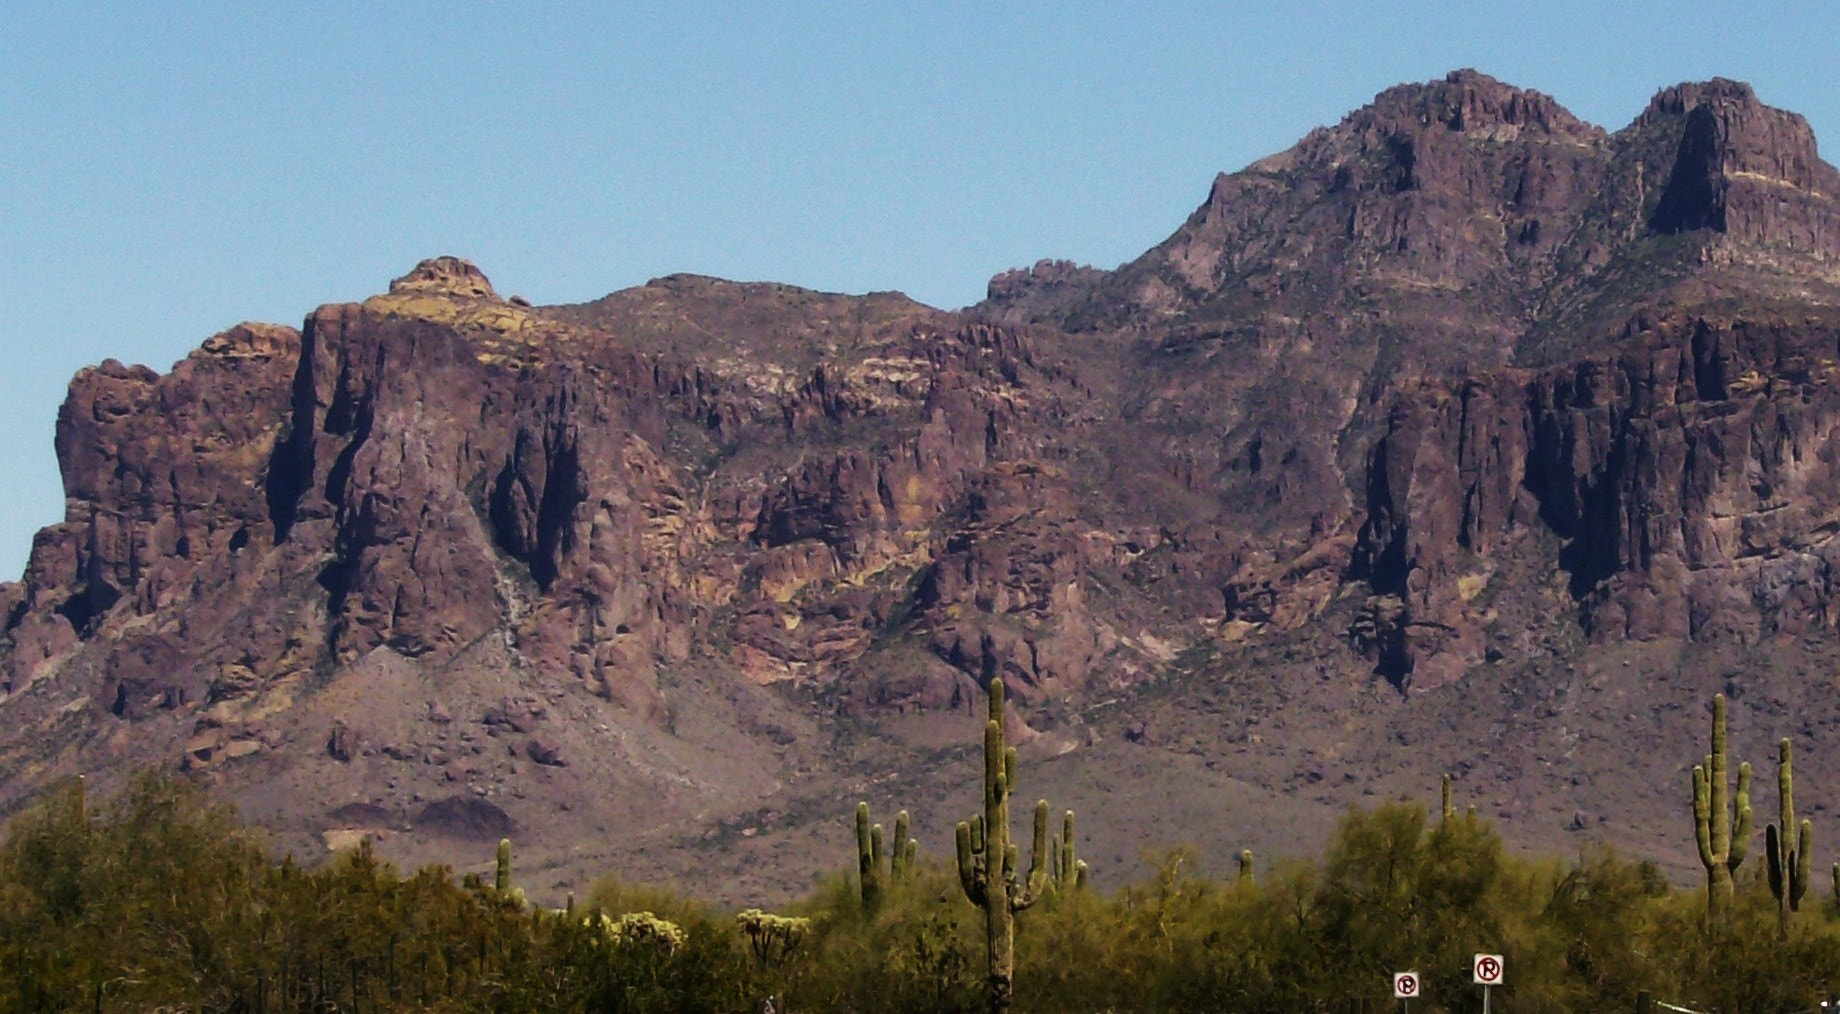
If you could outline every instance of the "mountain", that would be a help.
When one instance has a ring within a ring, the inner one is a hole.
[[[1578,120],[1550,98],[1462,70],[1438,82],[1397,87],[1290,149],[1215,180],[1204,203],[1164,243],[1112,271],[1053,261],[994,277],[984,303],[947,313],[888,292],[854,297],[678,274],[571,307],[502,298],[472,263],[435,257],[362,302],[319,307],[298,328],[244,323],[213,337],[166,374],[110,361],[76,376],[57,423],[67,520],[39,532],[23,580],[0,586],[0,805],[15,807],[54,778],[84,771],[106,784],[144,766],[185,768],[307,855],[372,833],[398,859],[482,865],[499,834],[517,837],[539,893],[601,874],[677,879],[733,900],[778,895],[849,863],[852,802],[914,810],[924,850],[939,853],[973,801],[981,683],[1006,681],[1026,791],[1081,809],[1101,878],[1157,843],[1207,842],[1205,866],[1245,846],[1280,855],[1313,849],[1343,806],[1428,791],[1442,771],[1524,846],[1569,849],[1599,839],[1690,869],[1686,769],[1704,752],[1703,703],[1726,691],[1741,754],[1763,765],[1775,736],[1812,740],[1837,727],[1834,575],[1840,559],[1840,174],[1820,159],[1808,124],[1728,80],[1669,87],[1615,134]],[[1840,765],[1806,749],[1801,774],[1818,823]]]

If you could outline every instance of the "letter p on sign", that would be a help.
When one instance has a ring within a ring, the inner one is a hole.
[[[1476,985],[1494,986],[1503,984],[1505,967],[1502,955],[1482,954],[1475,954],[1473,966],[1473,980]]]
[[[1420,987],[1418,973],[1409,971],[1397,973],[1393,976],[1394,996],[1401,999],[1410,999],[1419,997]]]

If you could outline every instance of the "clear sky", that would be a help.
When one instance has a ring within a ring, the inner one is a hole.
[[[1133,3],[873,4],[35,3],[7,3],[0,29],[0,417],[10,478],[0,497],[0,580],[21,573],[33,531],[63,514],[52,441],[56,411],[73,372],[109,357],[165,369],[212,333],[245,318],[296,324],[316,304],[372,295],[423,257],[451,252],[478,261],[500,291],[542,302],[583,301],[678,270],[852,292],[894,288],[941,307],[975,303],[992,273],[1055,256],[1112,267],[1161,240],[1204,198],[1210,181],[1341,117],[1386,87],[1467,66],[1552,95],[1578,115],[1611,129],[1626,125],[1660,86],[1719,75],[1751,81],[1764,101],[1803,113],[1832,145],[1840,138],[1840,18],[1826,5]]]

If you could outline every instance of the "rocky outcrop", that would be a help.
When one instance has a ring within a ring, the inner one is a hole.
[[[653,706],[654,659],[685,650],[664,628],[684,610],[670,586],[639,577],[660,548],[660,528],[681,522],[683,490],[653,448],[664,430],[645,364],[619,353],[577,361],[551,358],[534,321],[473,323],[477,305],[497,302],[481,281],[460,292],[403,285],[393,287],[417,300],[436,290],[459,324],[427,315],[397,295],[320,310],[308,321],[293,399],[293,438],[276,454],[274,508],[283,542],[314,546],[330,556],[315,577],[326,593],[326,648],[332,663],[345,666],[378,647],[439,663],[495,632],[512,640],[535,664],[565,672],[642,711]]]
[[[931,630],[930,646],[943,660],[981,683],[1000,677],[1024,702],[1038,702],[1050,694],[1078,696],[1097,674],[1098,663],[1117,645],[1118,635],[1087,607],[1088,574],[1095,569],[1065,475],[1031,463],[1007,464],[980,477],[969,495],[963,522],[921,576],[915,600]]]
[[[0,592],[9,603],[4,686],[15,691],[48,670],[117,615],[186,614],[190,626],[214,630],[226,623],[261,580],[253,565],[256,546],[272,543],[273,534],[261,479],[268,454],[285,433],[288,382],[298,363],[301,335],[291,328],[245,323],[211,338],[167,375],[110,361],[76,376],[58,420],[57,443],[68,503],[66,521],[39,532],[24,579]],[[99,701],[118,715],[204,700],[210,668],[174,622],[163,629],[142,629],[112,641],[103,667],[110,677],[94,688]]]
[[[1769,632],[1804,633],[1834,626],[1832,577],[1840,557],[1840,445],[1840,319],[1727,319],[1677,314],[1632,322],[1617,353],[1539,372],[1509,371],[1454,383],[1427,383],[1400,394],[1384,435],[1372,451],[1364,527],[1354,553],[1353,575],[1398,605],[1376,633],[1374,656],[1386,676],[1421,689],[1449,683],[1480,658],[1494,622],[1476,600],[1490,589],[1494,561],[1508,542],[1526,539],[1551,548],[1547,569],[1564,573],[1583,626],[1595,638],[1756,639]]]
[[[505,303],[473,264],[439,257],[396,280],[384,296],[315,310],[301,331],[248,324],[214,338],[167,376],[111,363],[77,378],[59,430],[73,520],[43,533],[25,582],[7,588],[8,688],[20,692],[42,676],[86,674],[100,707],[121,722],[160,711],[186,723],[186,764],[214,769],[325,679],[385,654],[428,672],[448,671],[490,644],[518,666],[589,689],[644,723],[668,722],[658,673],[721,639],[723,661],[757,681],[834,679],[924,608],[965,616],[1022,614],[1044,623],[1059,597],[991,602],[983,578],[916,592],[951,543],[952,519],[1018,461],[1037,459],[1054,439],[1046,429],[1078,392],[1073,370],[1021,329],[955,322],[897,298],[815,301],[803,291],[673,278],[647,288],[639,321],[619,299],[589,311],[555,312]],[[788,371],[778,349],[727,342],[726,355],[697,360],[697,344],[735,316],[772,328],[799,317],[838,353]],[[358,727],[339,724],[317,741],[349,763]],[[857,330],[824,337],[838,314],[853,314]],[[548,741],[532,758],[547,766],[562,748]],[[649,341],[642,319],[665,324]],[[1077,674],[1088,657],[1059,666]]]
[[[1716,79],[1703,85],[1682,85],[1662,92],[1651,103],[1649,116],[1678,116],[1684,118],[1678,150],[1652,217],[1652,227],[1664,234],[1709,229],[1752,247],[1778,248],[1825,263],[1840,258],[1840,174],[1818,158],[1814,134],[1803,117],[1762,105],[1744,83]]]
[[[1647,605],[1618,589],[1626,572],[1657,567],[1661,585],[1683,576],[1662,561],[1637,565],[1622,558],[1648,543],[1622,512],[1641,501],[1629,491],[1605,492],[1602,484],[1630,477],[1601,462],[1548,490],[1550,478],[1584,468],[1570,445],[1535,439],[1555,426],[1591,454],[1618,461],[1642,455],[1610,432],[1572,433],[1570,388],[1556,379],[1542,419],[1525,418],[1531,396],[1501,386],[1524,383],[1518,370],[1603,371],[1580,384],[1598,398],[1620,373],[1616,352],[1659,340],[1623,323],[1642,304],[1722,307],[1704,326],[1730,330],[1732,301],[1780,307],[1840,299],[1832,267],[1836,172],[1817,157],[1805,120],[1761,104],[1748,86],[1720,80],[1661,91],[1634,124],[1611,135],[1577,119],[1544,96],[1468,71],[1392,90],[1289,150],[1220,176],[1205,202],[1169,240],[1114,272],[1079,272],[1050,265],[995,281],[983,310],[999,320],[1030,319],[1097,334],[1114,333],[1155,348],[1141,363],[1119,421],[1135,431],[1130,458],[1142,483],[1147,471],[1197,497],[1198,503],[1165,530],[1170,566],[1222,589],[1221,617],[1230,624],[1293,626],[1316,615],[1347,576],[1370,585],[1371,601],[1350,630],[1352,641],[1386,676],[1421,687],[1455,679],[1488,651],[1490,561],[1506,534],[1538,530],[1566,545],[1564,567],[1581,622],[1593,629],[1661,629],[1655,611],[1680,618],[1678,603]],[[1672,622],[1668,630],[1698,632],[1704,623]]]
[[[408,273],[391,281],[388,291],[391,295],[418,293],[498,301],[499,297],[482,271],[474,264],[461,258],[442,256],[423,261]]]
[[[0,808],[62,772],[174,764],[235,789],[318,839],[397,822],[461,836],[567,818],[580,833],[650,841],[648,823],[734,813],[802,778],[834,797],[857,722],[895,721],[924,739],[928,713],[972,708],[981,683],[1009,685],[1017,740],[1070,751],[1096,743],[1091,715],[1160,677],[1239,683],[1207,735],[1252,746],[1302,701],[1419,701],[1523,655],[1583,666],[1609,643],[1747,644],[1831,627],[1840,477],[1836,470],[1840,185],[1802,121],[1725,80],[1665,89],[1630,127],[1606,134],[1542,96],[1463,70],[1428,84],[1398,87],[1286,151],[1216,179],[1200,207],[1163,243],[1112,272],[1052,260],[996,277],[982,306],[947,314],[890,292],[851,296],[678,274],[567,308],[500,298],[479,268],[455,257],[429,259],[368,300],[317,308],[299,329],[246,323],[212,338],[166,374],[109,362],[76,377],[57,428],[68,516],[39,534],[23,581],[0,586],[0,770]],[[1143,750],[1207,738],[1142,718],[1119,733]],[[1343,750],[1348,715],[1320,727]]]

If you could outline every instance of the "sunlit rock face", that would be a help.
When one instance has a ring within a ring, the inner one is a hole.
[[[1110,731],[1121,704],[1172,679],[1201,699],[1246,679],[1218,730],[1181,741],[1180,750],[1272,748],[1284,759],[1231,776],[1280,796],[1349,766],[1324,792],[1359,793],[1387,763],[1344,742],[1385,701],[1443,700],[1520,657],[1580,672],[1626,643],[1748,647],[1833,633],[1840,347],[1840,182],[1803,122],[1728,80],[1671,87],[1616,133],[1579,121],[1550,98],[1463,70],[1433,83],[1397,87],[1288,150],[1216,179],[1199,208],[1163,243],[1113,271],[1048,260],[994,277],[984,304],[946,313],[887,292],[853,297],[677,274],[572,307],[501,298],[478,266],[451,256],[424,261],[371,299],[315,309],[300,328],[244,323],[211,338],[166,374],[110,361],[76,376],[57,424],[67,518],[38,534],[24,578],[0,587],[0,802],[17,803],[60,774],[177,766],[216,784],[272,826],[322,842],[387,829],[407,857],[513,829],[562,855],[585,839],[626,857],[679,845],[726,821],[791,834],[816,819],[806,801],[879,776],[851,768],[864,749],[897,770],[948,739],[925,716],[977,715],[984,683],[1009,685],[1016,741],[1051,754],[1178,741],[1144,717]],[[1492,718],[1440,720],[1438,736],[1469,743]],[[1254,723],[1295,727],[1267,741]]]

